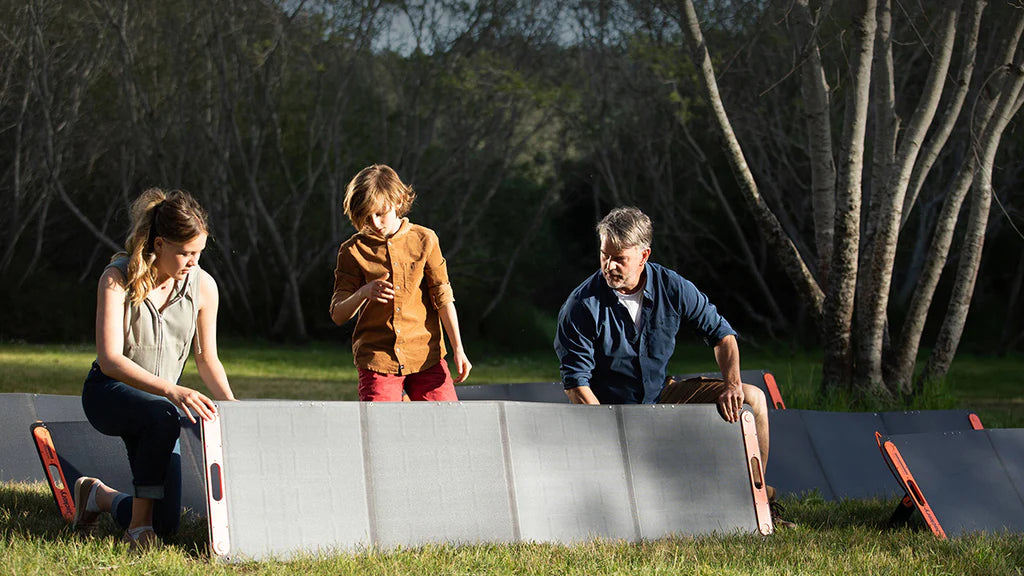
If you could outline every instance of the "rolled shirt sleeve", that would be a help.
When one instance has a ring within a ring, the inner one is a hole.
[[[707,345],[712,346],[728,335],[736,335],[735,331],[727,320],[719,314],[715,305],[711,303],[708,297],[691,282],[679,276],[680,286],[682,316],[689,327],[700,336]]]
[[[438,310],[448,304],[454,302],[454,296],[447,272],[446,261],[441,252],[437,236],[431,230],[430,239],[430,245],[424,269],[424,279],[433,309]]]
[[[581,386],[589,386],[595,365],[593,336],[597,334],[595,317],[589,311],[578,299],[570,297],[560,310],[558,320],[554,347],[560,363],[560,371],[564,389],[569,389]]]
[[[365,283],[359,265],[348,251],[342,247],[338,251],[333,292],[330,304],[329,313],[333,313],[335,306],[345,300],[353,294]]]

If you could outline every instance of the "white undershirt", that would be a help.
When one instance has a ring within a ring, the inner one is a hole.
[[[639,290],[632,294],[624,294],[618,291],[614,291],[619,301],[628,311],[634,322],[636,330],[639,330],[639,326],[641,317],[642,307],[643,290]]]

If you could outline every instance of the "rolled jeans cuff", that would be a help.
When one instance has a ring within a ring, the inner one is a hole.
[[[134,497],[138,498],[160,500],[164,498],[164,485],[151,485],[147,486],[141,485],[136,485],[134,488]]]

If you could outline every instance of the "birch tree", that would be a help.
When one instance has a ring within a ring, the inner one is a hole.
[[[917,38],[929,61],[920,95],[899,94],[902,71],[893,55],[894,12],[891,0],[864,0],[846,5],[850,13],[837,14],[831,1],[814,6],[807,0],[794,0],[777,3],[791,33],[803,97],[808,145],[817,266],[809,266],[764,200],[731,125],[693,1],[683,0],[673,7],[706,97],[715,112],[715,126],[736,177],[767,243],[772,246],[800,296],[818,319],[824,345],[824,385],[856,388],[880,396],[910,394],[923,329],[943,267],[949,258],[964,198],[971,193],[952,295],[923,378],[941,378],[948,369],[962,332],[978,269],[988,219],[994,157],[1006,126],[1019,110],[1021,98],[1021,57],[1018,52],[1024,8],[1004,4],[993,18],[1009,16],[1011,23],[988,48],[995,51],[983,83],[974,81],[985,0],[946,0],[913,15],[901,10],[901,17],[927,22],[927,31]],[[890,299],[901,229],[917,202],[934,164],[952,146],[961,145],[967,151],[947,192],[899,338],[890,340]],[[841,107],[834,104],[820,53],[824,26],[837,21],[848,21],[842,87],[846,99]],[[831,123],[840,111],[844,120],[842,134],[832,134]],[[955,48],[959,45],[959,63],[953,68]],[[910,109],[909,119],[904,123],[900,111]]]

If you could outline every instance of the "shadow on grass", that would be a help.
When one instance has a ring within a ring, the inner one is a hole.
[[[79,538],[59,512],[51,492],[45,483],[0,483],[0,533],[4,538],[17,537],[55,541]],[[197,560],[209,560],[208,533],[205,519],[192,514],[183,516],[179,533],[167,539],[167,544],[176,547],[185,555]],[[94,538],[120,540],[123,531],[108,514],[104,514]]]
[[[0,483],[0,529],[5,535],[18,534],[43,538],[56,538],[70,535],[70,528],[59,513],[52,495],[46,485],[41,483]]]
[[[890,527],[889,521],[895,511],[900,504],[900,499],[845,500],[837,502],[824,501],[819,495],[812,493],[799,498],[793,497],[784,497],[780,499],[784,512],[783,518],[796,523],[802,528],[814,530],[831,530],[847,528],[862,528],[881,532],[893,530],[903,530],[918,531],[928,529],[916,510],[905,525],[896,528]]]

